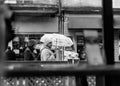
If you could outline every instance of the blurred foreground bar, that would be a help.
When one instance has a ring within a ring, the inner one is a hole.
[[[114,64],[114,33],[113,24],[114,26],[113,19],[113,13],[112,4],[112,0],[103,0],[103,31],[104,35],[103,33],[104,41],[103,40],[104,44],[104,45],[106,57],[107,64]]]
[[[8,77],[20,76],[18,77],[27,76],[58,76],[56,75],[65,76],[76,76],[80,75],[78,76],[89,75],[95,75],[99,76],[104,75],[120,75],[120,64],[110,65],[106,65],[102,66],[104,65],[98,66],[91,66],[85,63],[77,64],[72,64],[64,63],[60,64],[52,63],[53,64],[47,63],[39,63],[33,64],[26,62],[22,63],[22,62],[15,63],[11,62],[12,63],[7,63],[4,68],[6,71],[5,75],[6,77],[10,76]]]

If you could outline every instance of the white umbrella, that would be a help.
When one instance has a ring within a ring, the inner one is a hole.
[[[16,37],[12,40],[18,42],[19,42],[19,37]]]
[[[51,34],[45,34],[41,37],[40,41],[44,43],[47,42],[52,42],[52,39],[53,35]]]
[[[13,45],[12,40],[8,43],[8,46],[12,47],[10,48],[13,49]]]
[[[68,37],[64,35],[60,34],[45,34],[45,35],[41,37],[40,41],[45,43],[46,42],[52,42],[53,46],[72,46],[73,44],[72,40]]]

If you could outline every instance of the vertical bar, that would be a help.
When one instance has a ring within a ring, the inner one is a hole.
[[[107,64],[114,64],[114,36],[113,21],[113,17],[112,4],[112,0],[103,0],[103,26],[104,40],[104,45],[106,57]]]
[[[60,34],[61,32],[61,0],[59,0],[59,8],[58,21],[58,28]]]
[[[114,34],[113,23],[114,25],[113,19],[113,15],[112,4],[112,0],[103,0],[103,17],[104,23],[103,21],[104,30],[103,28],[104,34],[104,45],[105,51],[107,62],[107,64],[114,64],[115,63],[114,60]],[[119,76],[107,75],[105,77],[105,86],[120,86],[120,85],[119,78],[120,80]]]
[[[61,33],[61,19],[59,15],[58,18],[58,32]]]
[[[11,17],[12,13],[9,9],[4,3],[4,0],[0,0],[0,73],[1,71],[0,76],[1,76],[5,75],[3,74],[4,72],[3,68],[4,64],[3,65],[3,60],[5,57],[4,53],[3,52],[5,51],[5,47],[7,43],[5,42],[8,40],[9,40],[8,34],[6,35],[7,32],[11,30],[5,29],[7,28],[6,24],[6,20],[4,19],[9,19]],[[3,86],[2,84],[4,83],[2,82],[0,82],[0,86]],[[7,39],[6,40],[6,38],[7,38]]]
[[[61,0],[57,1],[59,2],[59,15],[61,15]]]
[[[81,80],[80,76],[75,76],[76,84],[76,86],[83,86],[81,84]]]
[[[61,34],[63,34],[64,35],[64,11],[62,11],[62,9],[61,9]],[[62,61],[64,60],[64,47],[62,47],[62,49],[63,51],[62,51]],[[62,8],[62,7],[61,7]]]
[[[64,10],[62,13],[62,34],[64,34]]]
[[[104,76],[96,76],[96,86],[105,86],[105,80]]]
[[[7,7],[3,4],[3,0],[1,0],[0,3],[0,67],[3,67],[1,65],[3,58],[3,52],[5,48],[5,15],[6,9],[3,8]],[[0,69],[0,73],[2,70],[3,69]]]

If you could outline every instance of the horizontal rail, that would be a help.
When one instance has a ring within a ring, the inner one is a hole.
[[[76,64],[41,64],[37,65],[21,64],[11,64],[4,67],[5,72],[5,76],[13,77],[16,76],[21,76],[19,77],[24,76],[57,76],[55,75],[60,76],[58,75],[63,76],[75,76],[80,75],[78,76],[89,75],[100,75],[98,76],[103,75],[118,75],[116,74],[120,75],[120,64],[110,65],[105,65],[95,66],[91,66],[85,63],[86,64],[78,64],[80,65]]]
[[[66,64],[70,62],[66,61],[31,61],[27,60],[29,61],[5,61],[2,63],[7,64]],[[82,63],[83,63],[83,62],[82,61]]]

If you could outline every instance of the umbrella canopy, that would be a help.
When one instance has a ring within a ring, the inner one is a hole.
[[[53,35],[51,34],[45,34],[41,37],[40,42],[46,43],[47,42],[52,42]]]
[[[19,37],[15,37],[13,40],[13,41],[18,42],[19,42]]]
[[[68,37],[64,35],[60,34],[46,34],[42,36],[40,40],[42,42],[47,43],[45,42],[49,43],[47,42],[52,42],[53,46],[72,46],[73,44],[72,40]]]

